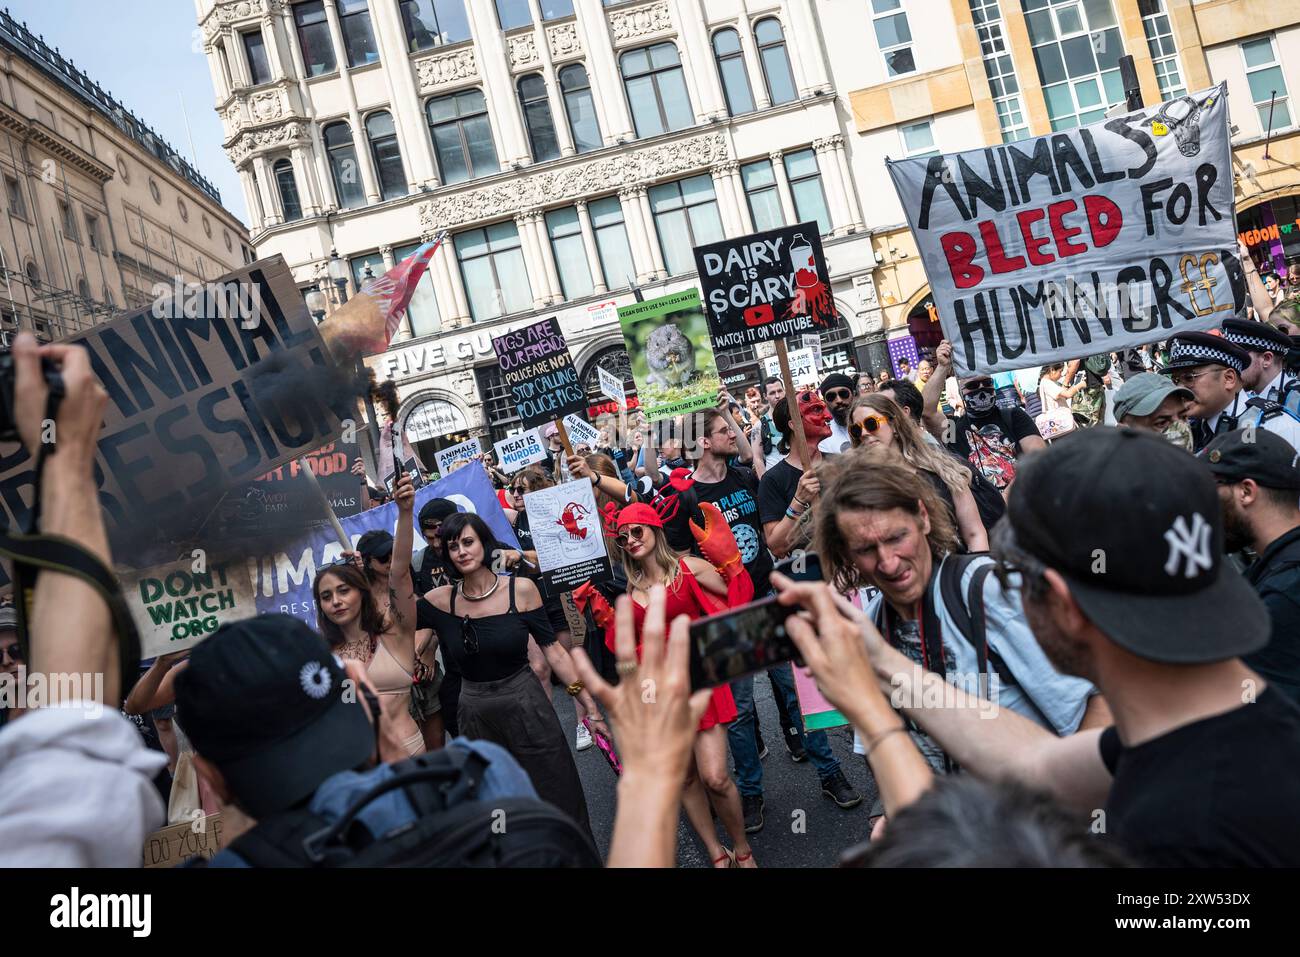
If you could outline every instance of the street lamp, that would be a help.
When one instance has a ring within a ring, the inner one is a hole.
[[[348,273],[347,263],[339,257],[336,250],[332,249],[330,258],[328,262],[328,273],[331,280],[337,288],[340,306],[348,301],[347,289]]]
[[[325,316],[327,301],[325,294],[318,288],[314,288],[305,294],[305,302],[307,307],[317,323],[319,324]]]

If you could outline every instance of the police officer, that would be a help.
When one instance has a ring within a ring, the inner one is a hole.
[[[1217,436],[1201,454],[1215,478],[1224,522],[1224,551],[1233,552],[1249,546],[1259,558],[1243,573],[1269,610],[1272,625],[1270,641],[1263,649],[1243,657],[1246,664],[1300,704],[1300,464],[1295,449],[1268,431],[1244,429]]]
[[[1251,362],[1242,376],[1245,388],[1252,396],[1278,402],[1294,414],[1300,415],[1300,382],[1284,368],[1292,345],[1290,337],[1266,323],[1231,318],[1222,323],[1223,338],[1243,348],[1250,354]]]
[[[1195,452],[1205,448],[1214,436],[1250,425],[1278,434],[1296,448],[1300,448],[1300,420],[1286,411],[1279,403],[1244,394],[1243,375],[1251,363],[1250,353],[1222,337],[1200,332],[1190,332],[1171,338],[1169,360],[1163,370],[1176,386],[1188,389],[1195,396],[1186,413],[1191,417]]]

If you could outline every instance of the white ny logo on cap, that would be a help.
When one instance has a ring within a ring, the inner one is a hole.
[[[1194,513],[1190,529],[1183,516],[1178,516],[1171,528],[1164,533],[1164,537],[1169,546],[1169,555],[1164,567],[1165,574],[1176,575],[1181,561],[1186,560],[1185,577],[1192,578],[1198,574],[1198,568],[1207,571],[1211,570],[1213,563],[1210,544],[1211,526],[1199,513]]]

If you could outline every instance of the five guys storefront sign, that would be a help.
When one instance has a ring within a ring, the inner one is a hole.
[[[92,367],[109,396],[94,471],[114,547],[150,535],[173,539],[186,533],[222,493],[338,438],[342,420],[355,416],[355,401],[349,403],[313,321],[284,261],[278,257],[252,264],[217,281],[233,289],[255,283],[255,295],[236,299],[261,303],[254,316],[229,315],[219,296],[196,309],[164,300],[70,339],[88,350]],[[35,490],[32,458],[19,445],[0,446],[0,500],[10,529],[26,524]]]
[[[918,244],[959,375],[1021,368],[1100,353],[1165,338],[1178,332],[1212,328],[1244,307],[1244,280],[1236,254],[1234,204],[1225,90],[1221,87],[1154,108],[1075,129],[981,150],[888,163],[888,168]]]

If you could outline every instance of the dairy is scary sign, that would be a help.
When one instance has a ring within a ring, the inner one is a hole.
[[[817,332],[830,328],[835,322],[835,311],[817,223],[810,222],[745,236],[695,248],[695,256],[705,300],[709,326],[715,350]]]

